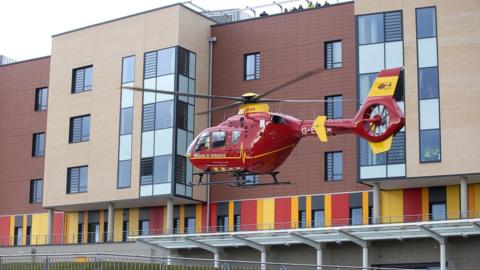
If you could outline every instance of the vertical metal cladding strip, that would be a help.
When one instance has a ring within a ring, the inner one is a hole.
[[[139,209],[137,208],[133,208],[129,209],[129,234],[127,235],[131,235],[135,236],[138,235],[139,227]]]
[[[256,214],[257,218],[256,219],[257,229],[262,230],[263,228],[263,199],[257,199],[256,210]]]
[[[298,213],[299,211],[298,196],[294,196],[290,198],[291,202],[291,206],[290,219],[291,228],[298,228]]]
[[[363,191],[365,192],[362,192],[362,223],[365,225],[369,224],[369,196],[370,192],[367,191]]]
[[[154,235],[162,234],[162,233],[164,226],[164,208],[163,206],[159,206],[157,207],[153,207],[149,208],[149,218],[150,226],[149,231],[150,229],[150,234],[156,234]]]
[[[1,216],[0,219],[0,247],[3,246],[8,246],[9,244],[10,226],[10,217],[8,216]]]
[[[390,194],[386,191],[381,191],[380,194],[380,223],[390,223],[391,212],[390,211]]]
[[[228,202],[228,230],[230,231],[234,231],[234,212],[235,202],[231,200],[231,201]]]
[[[240,220],[241,224],[241,228],[240,228],[242,231],[251,230],[257,229],[257,216],[256,212],[257,206],[257,201],[255,200],[243,200],[245,201],[241,201],[241,205],[240,210],[241,218]]]
[[[83,243],[88,243],[88,235],[89,237],[88,230],[88,226],[89,222],[88,215],[88,211],[84,211],[83,214]]]
[[[44,213],[42,214],[38,214],[40,219],[40,229],[39,234],[46,237],[40,237],[40,244],[46,244],[47,242],[46,236],[48,232],[48,213]]]
[[[209,219],[210,217],[209,226],[210,232],[216,232],[217,230],[217,203],[211,203],[210,206],[210,214]]]
[[[202,204],[202,211],[201,215],[202,217],[201,230],[202,234],[204,232],[206,232],[207,223],[206,214],[207,210],[207,206],[206,204]]]
[[[100,210],[99,213],[99,230],[100,234],[99,236],[100,242],[103,242],[107,240],[105,239],[103,239],[104,233],[107,228],[106,229],[104,225],[105,219],[104,215],[104,210]]]
[[[264,229],[271,230],[269,229],[274,229],[275,219],[275,199],[273,198],[268,198],[263,200],[263,217]]]
[[[54,217],[53,232],[54,235],[53,239],[53,243],[56,244],[63,244],[64,223],[64,219],[65,213],[63,212],[56,212],[58,213],[54,213]],[[33,228],[33,222],[32,223],[32,230]],[[33,216],[32,219],[33,220]]]
[[[202,211],[203,207],[201,203],[195,205],[195,215],[196,227],[196,231],[197,233],[201,233],[202,231],[202,220],[203,222]]]
[[[306,198],[306,207],[305,211],[306,217],[306,227],[311,227],[312,221],[312,200],[311,195],[307,195]]]
[[[14,245],[14,238],[15,222],[15,216],[13,215],[11,216],[10,217],[10,233],[9,238],[10,236],[9,245]]]
[[[459,185],[452,185],[446,187],[446,201],[447,215],[447,219],[456,219],[460,218],[460,190]]]
[[[115,209],[114,212],[114,237],[113,241],[118,242],[122,241],[123,227],[123,209]]]
[[[413,188],[411,189],[407,189],[403,190],[403,213],[405,222],[412,222],[421,221],[422,217],[422,188]]]
[[[185,231],[185,207],[184,205],[180,205],[179,212],[179,229],[181,233],[184,233]]]
[[[391,190],[393,191],[389,191],[390,195],[390,206],[391,222],[396,223],[403,222],[403,194],[403,190]]]
[[[422,187],[422,221],[428,221],[429,219],[429,191],[428,187],[424,187],[423,189]]]
[[[68,212],[67,215],[67,232],[65,236],[65,243],[69,243],[71,244],[76,243],[76,239],[78,238],[78,217],[79,213],[77,212]]]
[[[275,201],[275,229],[286,229],[291,228],[291,198],[287,197],[283,198],[276,198]]]
[[[23,218],[22,223],[22,245],[26,245],[27,243],[27,222],[28,218],[27,215],[23,215],[22,218]]]
[[[343,194],[333,194],[332,197],[331,201],[332,211],[332,225],[336,226],[341,225],[347,225],[351,222],[349,222],[350,214],[349,200],[349,196],[348,192]]]
[[[475,185],[473,184],[469,184],[468,187],[468,213],[469,211],[468,217],[470,218],[474,218],[475,216]]]
[[[324,206],[325,222],[325,226],[328,227],[332,226],[332,195],[330,194],[326,194],[324,198]]]
[[[480,217],[480,184],[474,184],[475,196],[475,200],[474,206],[475,212],[474,214],[476,218]]]

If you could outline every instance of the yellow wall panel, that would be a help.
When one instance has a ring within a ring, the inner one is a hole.
[[[167,209],[166,205],[163,209],[163,231],[166,232],[167,232]],[[171,227],[170,229],[172,229]]]
[[[130,209],[129,210],[129,235],[138,235],[139,227],[138,229],[139,223],[139,209],[137,208],[132,208]]]
[[[447,219],[456,219],[460,218],[460,189],[459,185],[454,185],[450,186],[446,186],[446,194],[447,200],[446,204],[447,208]]]
[[[66,229],[64,242],[72,244],[77,242],[78,234],[78,213],[76,212],[68,212],[65,214],[66,218],[66,223],[65,227]]]
[[[258,199],[257,202],[257,221],[257,229],[261,229],[260,230],[264,228],[263,215],[263,199]]]
[[[382,223],[390,223],[403,222],[403,190],[391,190],[387,191],[381,191],[380,197],[381,219]]]
[[[311,227],[312,221],[312,202],[310,194],[309,196],[306,196],[306,227]]]
[[[263,199],[263,223],[265,224],[264,229],[274,229],[274,225],[275,221],[274,217],[275,209],[275,199],[273,198]]]
[[[10,218],[10,245],[13,245],[14,243],[14,239],[15,223],[15,217],[13,214]]]
[[[331,194],[326,194],[324,197],[324,205],[325,221],[325,225],[326,227],[330,227],[332,224],[332,209]]]
[[[196,231],[197,233],[201,233],[203,228],[202,227],[202,204],[198,203],[200,204],[196,204],[195,214],[196,218]]]
[[[291,197],[291,227],[294,228],[298,228],[298,211],[299,213],[298,204],[298,196],[293,196],[295,197]]]
[[[426,188],[422,188],[422,220],[424,221],[428,221],[429,219],[429,211],[430,213],[429,206],[429,191],[428,187],[424,187]]]
[[[104,210],[100,210],[99,223],[99,231],[100,233],[99,238],[101,242],[105,241],[108,239],[103,239],[104,233],[105,232],[109,229],[107,228],[105,228],[104,223],[105,221]]]
[[[234,201],[229,201],[228,214],[228,230],[230,231],[234,231]]]
[[[26,245],[27,241],[27,215],[23,215],[22,226],[22,245]]]
[[[474,218],[475,216],[475,187],[473,184],[469,184],[471,185],[468,185],[468,214],[469,218]]]
[[[474,185],[475,193],[475,215],[476,217],[480,217],[480,184],[476,184]]]
[[[186,232],[185,231],[185,210],[184,205],[180,205],[179,214],[179,231],[182,233]]]
[[[34,245],[41,245],[46,244],[46,239],[48,231],[47,226],[48,228],[48,214],[44,213],[46,214],[33,214],[32,216],[31,231],[31,244]],[[25,229],[27,224],[25,219],[23,220]]]
[[[366,192],[362,192],[362,210],[363,224],[369,224],[369,192],[364,191]]]
[[[83,243],[88,243],[88,225],[89,221],[88,216],[88,211],[84,211],[83,214]]]
[[[123,229],[123,209],[115,209],[114,212],[114,241],[122,241]]]

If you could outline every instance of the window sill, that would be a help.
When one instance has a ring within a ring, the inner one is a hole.
[[[67,191],[66,195],[72,195],[86,193],[89,191],[81,191],[83,192],[79,192],[69,193]]]
[[[327,68],[325,66],[324,70],[335,70],[342,69],[343,68],[343,64],[341,67],[337,67]]]
[[[69,142],[69,144],[76,144],[88,142],[91,140],[84,140],[86,141],[73,142]]]

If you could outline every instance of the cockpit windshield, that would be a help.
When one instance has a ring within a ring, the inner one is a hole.
[[[210,146],[210,132],[206,131],[200,134],[195,146],[195,151],[199,151],[203,149],[208,149]]]

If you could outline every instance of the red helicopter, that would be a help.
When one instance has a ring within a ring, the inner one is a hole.
[[[323,142],[327,142],[327,137],[336,135],[353,133],[367,140],[373,152],[378,153],[390,150],[393,136],[405,125],[405,116],[395,101],[400,100],[403,93],[403,68],[385,69],[379,73],[366,99],[353,119],[328,119],[324,116],[319,116],[314,120],[301,120],[285,114],[270,112],[268,104],[283,102],[327,102],[323,100],[290,100],[268,99],[264,97],[286,86],[316,74],[319,70],[310,71],[284,84],[274,88],[262,94],[247,93],[239,97],[222,96],[182,93],[132,87],[131,89],[199,98],[232,100],[236,102],[199,113],[204,114],[233,107],[240,106],[239,112],[216,126],[210,127],[201,132],[191,143],[187,151],[187,156],[192,164],[203,172],[193,173],[200,176],[199,184],[202,184],[202,175],[225,173],[236,178],[232,186],[246,186],[245,175],[271,175],[274,181],[270,183],[264,183],[255,185],[282,184],[290,183],[278,181],[276,169],[286,160],[302,137],[316,136]]]

